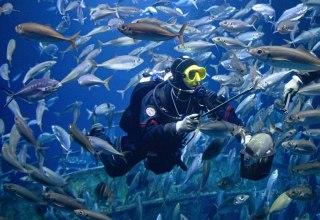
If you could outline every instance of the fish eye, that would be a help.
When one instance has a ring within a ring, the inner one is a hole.
[[[257,52],[257,54],[261,55],[263,52],[261,49],[258,49]]]
[[[129,26],[128,30],[131,31],[132,30]]]
[[[126,29],[126,26],[124,25],[119,26],[122,28],[120,29]]]

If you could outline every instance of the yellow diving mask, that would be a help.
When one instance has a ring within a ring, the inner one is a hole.
[[[200,67],[196,65],[191,65],[191,66],[187,68],[184,72],[185,76],[183,79],[184,83],[189,87],[193,87],[199,84],[199,82],[206,78],[206,70],[204,67]]]

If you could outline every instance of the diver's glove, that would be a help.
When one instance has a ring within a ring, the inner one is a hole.
[[[249,134],[246,134],[244,138],[241,139],[241,144],[244,145],[248,144],[252,138],[253,137]]]
[[[177,122],[176,125],[176,131],[179,135],[180,134],[184,132],[194,131],[199,123],[199,114],[192,114],[187,116],[182,120]]]
[[[291,93],[291,98],[297,93],[300,87],[300,85],[302,85],[303,84],[301,80],[298,76],[293,76],[291,80],[287,83],[285,85],[284,89],[284,93],[283,95],[286,100],[289,93],[290,95]]]

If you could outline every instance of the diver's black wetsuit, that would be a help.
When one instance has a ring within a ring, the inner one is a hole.
[[[301,74],[296,75],[300,78],[304,85],[305,85],[315,80],[320,78],[320,71],[314,71],[316,72],[312,72]]]
[[[179,118],[176,109],[174,105],[171,92],[172,86],[166,81],[158,86],[150,91],[145,96],[142,101],[140,119],[140,127],[131,131],[125,136],[117,138],[114,144],[115,148],[123,152],[130,152],[126,157],[126,162],[117,155],[109,155],[103,154],[100,156],[107,172],[111,177],[121,176],[128,172],[132,167],[142,160],[146,158],[145,164],[146,168],[157,174],[171,171],[175,165],[180,165],[182,169],[184,165],[180,159],[182,144],[185,134],[176,134],[176,122],[183,119],[185,116],[203,111],[207,111],[218,105],[224,101],[223,97],[218,97],[214,92],[207,90],[206,95],[200,98],[197,98],[188,94],[179,96],[180,100],[175,98],[175,103],[179,113],[184,116]],[[229,104],[212,113],[210,117],[214,119],[222,119],[238,125],[243,124],[237,117],[233,109]],[[119,126],[123,127],[126,122],[121,121]]]

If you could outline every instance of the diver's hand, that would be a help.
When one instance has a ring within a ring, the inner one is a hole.
[[[199,114],[192,114],[187,116],[182,120],[177,122],[176,125],[176,131],[179,135],[180,134],[184,132],[194,131],[199,123]]]
[[[244,145],[248,144],[252,138],[253,137],[249,134],[246,134],[244,138],[241,139],[241,144]]]
[[[291,98],[297,93],[299,89],[301,84],[302,84],[302,82],[298,76],[293,76],[291,80],[287,83],[285,85],[284,89],[284,93],[283,95],[285,100],[287,98],[288,94],[291,94]]]

